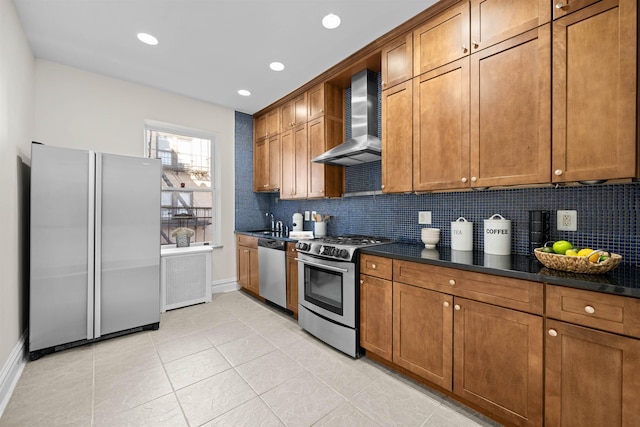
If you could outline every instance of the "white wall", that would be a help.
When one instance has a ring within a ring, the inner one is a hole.
[[[25,292],[26,274],[24,266],[26,245],[26,239],[22,232],[27,225],[27,207],[25,206],[28,186],[22,164],[30,164],[30,150],[33,96],[34,59],[23,32],[13,4],[11,0],[0,0],[0,223],[2,227],[0,234],[0,373],[7,372],[10,357],[14,349],[20,346],[20,337],[26,327]],[[0,414],[3,397],[0,389]]]
[[[216,155],[220,157],[221,190],[221,242],[224,247],[213,249],[213,282],[235,281],[234,202],[234,111],[204,102],[143,86],[126,82],[40,59],[35,60],[35,93],[34,140],[48,145],[93,150],[109,153],[144,156],[144,120],[153,120],[200,130],[216,135]]]

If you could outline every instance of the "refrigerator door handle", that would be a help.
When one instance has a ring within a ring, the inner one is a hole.
[[[94,199],[95,213],[94,259],[94,300],[92,303],[94,315],[94,338],[99,338],[101,335],[101,275],[102,267],[101,262],[102,212],[102,153],[95,153],[95,165],[96,169],[95,178],[95,195]]]
[[[87,265],[88,269],[87,274],[87,339],[94,339],[94,292],[95,270],[94,264],[95,246],[95,236],[93,232],[95,224],[95,171],[96,167],[95,158],[95,153],[89,150],[88,190],[88,228]]]

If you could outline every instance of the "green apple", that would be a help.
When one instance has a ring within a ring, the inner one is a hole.
[[[564,240],[559,240],[561,241],[556,241],[553,245],[553,251],[557,254],[565,254],[567,250],[573,249],[573,245],[569,242]]]

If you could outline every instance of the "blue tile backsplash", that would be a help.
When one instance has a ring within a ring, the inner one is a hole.
[[[638,265],[640,237],[638,222],[640,207],[640,182],[586,186],[550,186],[542,188],[521,188],[418,194],[393,194],[296,201],[280,201],[278,193],[258,194],[252,192],[252,116],[236,112],[236,229],[245,230],[266,227],[268,223],[264,215],[268,210],[290,227],[293,213],[314,210],[323,215],[331,215],[327,230],[329,235],[357,234],[375,235],[408,242],[420,242],[420,229],[425,226],[418,224],[418,211],[432,211],[432,224],[427,227],[441,228],[440,245],[449,246],[451,241],[450,223],[461,216],[474,223],[474,249],[483,250],[483,220],[497,213],[512,221],[512,254],[528,254],[528,234],[529,210],[547,210],[551,212],[550,240],[566,239],[578,246],[611,251],[623,255],[623,263]],[[346,168],[346,192],[368,191],[380,188],[380,161]],[[578,210],[577,232],[556,231],[556,210]],[[304,230],[312,230],[312,223],[304,221]]]

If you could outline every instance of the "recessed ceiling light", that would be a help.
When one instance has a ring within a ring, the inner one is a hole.
[[[137,38],[142,42],[149,45],[157,45],[159,40],[155,37],[147,33],[137,33]]]
[[[251,92],[249,90],[241,89],[237,91],[238,94],[242,96],[250,96],[251,94]]]
[[[333,29],[337,28],[340,24],[341,22],[340,17],[332,13],[331,13],[327,15],[322,19],[322,24],[325,28],[329,29]]]
[[[284,70],[285,66],[280,62],[274,62],[270,63],[270,68],[274,71],[280,71]]]

